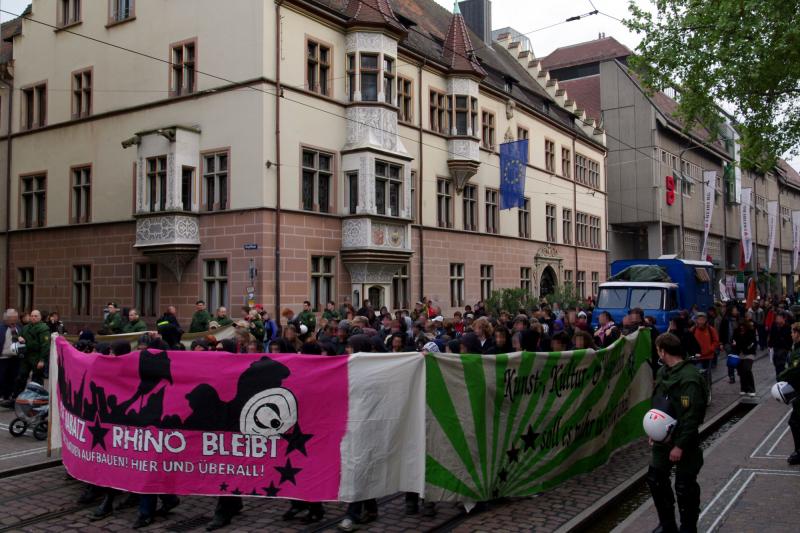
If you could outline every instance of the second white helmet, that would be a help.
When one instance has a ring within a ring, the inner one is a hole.
[[[797,393],[793,387],[786,382],[776,382],[771,389],[771,394],[774,399],[780,402],[787,404],[791,403],[797,396]]]
[[[643,420],[643,425],[645,432],[653,441],[662,442],[668,439],[677,424],[677,420],[662,410],[656,409],[650,409],[646,414]]]

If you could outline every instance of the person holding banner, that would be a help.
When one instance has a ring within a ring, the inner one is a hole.
[[[656,349],[663,366],[658,372],[653,397],[653,408],[662,410],[677,420],[677,424],[665,440],[658,442],[650,440],[652,448],[650,465],[647,474],[646,481],[650,489],[659,519],[659,531],[675,533],[679,531],[675,518],[674,503],[677,497],[682,532],[696,532],[700,509],[700,488],[697,482],[697,476],[703,464],[703,456],[700,448],[699,427],[703,421],[707,405],[708,392],[705,381],[695,366],[684,357],[685,351],[678,336],[666,332],[656,339]],[[670,478],[673,465],[676,469],[674,495],[671,487]]]

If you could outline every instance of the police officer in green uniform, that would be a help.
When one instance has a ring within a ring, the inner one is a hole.
[[[303,311],[299,314],[298,319],[299,323],[307,326],[309,332],[314,332],[316,329],[316,315],[312,310],[310,301],[307,300],[303,302]]]
[[[227,310],[224,306],[220,306],[216,311],[215,316],[213,320],[216,321],[219,327],[225,327],[233,324],[233,320],[227,315]]]
[[[108,314],[104,320],[102,328],[102,333],[108,335],[123,333],[123,322],[117,306],[114,302],[109,302],[107,305],[107,310]]]
[[[779,376],[779,381],[784,381],[790,384],[796,391],[800,389],[800,323],[793,323],[791,329],[792,347],[787,359],[786,368]],[[794,443],[795,451],[787,458],[787,462],[791,465],[800,465],[800,400],[792,402],[792,411],[788,422],[792,435]]]
[[[212,318],[210,314],[206,309],[206,303],[202,300],[198,300],[196,303],[196,310],[192,317],[189,332],[191,333],[195,333],[208,331],[210,322]]]
[[[128,313],[128,321],[123,327],[123,333],[132,333],[143,332],[147,331],[147,326],[143,320],[139,316],[138,312],[135,308],[131,308]]]
[[[651,492],[660,522],[656,532],[673,533],[696,532],[700,508],[700,488],[696,479],[703,464],[703,456],[700,448],[699,428],[705,416],[708,394],[705,381],[693,364],[683,358],[685,351],[678,337],[668,332],[657,337],[656,347],[659,358],[664,365],[657,374],[652,407],[663,410],[678,421],[669,438],[662,442],[652,442],[651,461],[646,479]],[[673,493],[670,478],[673,464],[676,468],[675,487],[681,524],[678,530],[675,517]]]
[[[50,349],[50,329],[42,320],[42,316],[39,310],[32,310],[30,314],[30,322],[23,329],[20,341],[24,341],[25,349],[25,355],[20,364],[20,372],[17,379],[16,387],[17,393],[21,392],[25,387],[30,374],[31,380],[43,385],[46,362],[48,361]]]

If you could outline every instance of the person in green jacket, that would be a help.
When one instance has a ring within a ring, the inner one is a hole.
[[[311,303],[307,300],[303,302],[303,311],[299,314],[298,319],[299,323],[307,326],[309,332],[314,332],[316,329],[316,317],[315,313],[311,309]]]
[[[32,310],[30,314],[30,322],[23,328],[20,342],[24,341],[25,353],[20,363],[20,371],[18,375],[16,386],[17,394],[23,391],[31,374],[31,381],[44,385],[45,368],[50,355],[50,329],[42,320],[42,316],[40,310]]]
[[[213,319],[206,309],[206,303],[202,300],[198,300],[196,303],[196,310],[192,317],[191,324],[190,323],[189,333],[203,332],[208,331],[210,321]]]
[[[143,332],[147,331],[147,326],[144,321],[140,319],[138,312],[135,308],[131,308],[128,313],[128,321],[123,327],[123,333],[134,333]]]
[[[120,315],[118,306],[113,302],[109,302],[107,305],[107,310],[108,314],[104,320],[101,332],[108,335],[123,333],[123,325],[122,316]]]
[[[652,442],[651,460],[646,480],[651,492],[659,519],[661,531],[678,533],[674,509],[674,498],[670,480],[672,466],[676,466],[675,487],[681,524],[680,531],[695,531],[700,511],[700,488],[697,482],[697,476],[703,464],[703,456],[700,448],[699,427],[703,423],[708,401],[708,392],[706,382],[692,362],[683,359],[684,349],[679,338],[671,333],[664,333],[656,339],[657,354],[664,366],[658,370],[652,403],[654,408],[662,410],[678,421],[674,429],[665,442]]]
[[[321,317],[329,321],[333,319],[334,320],[340,320],[341,316],[335,307],[335,302],[331,301],[327,301],[326,308]]]
[[[779,376],[779,381],[784,381],[788,383],[796,390],[800,390],[800,323],[795,322],[791,327],[792,346],[786,362],[786,368]],[[788,464],[792,465],[796,465],[800,464],[800,399],[791,403],[792,409],[788,422],[792,434],[795,450],[787,459]]]
[[[216,311],[215,316],[213,320],[216,321],[219,327],[224,327],[234,324],[233,320],[227,315],[227,310],[224,306],[220,306]]]
[[[249,333],[251,333],[259,343],[263,342],[265,333],[264,324],[261,317],[256,309],[250,310],[248,315]]]

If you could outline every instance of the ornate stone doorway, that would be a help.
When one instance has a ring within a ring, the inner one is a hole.
[[[556,274],[551,266],[547,266],[543,270],[540,283],[540,297],[545,297],[555,292],[558,283]]]

